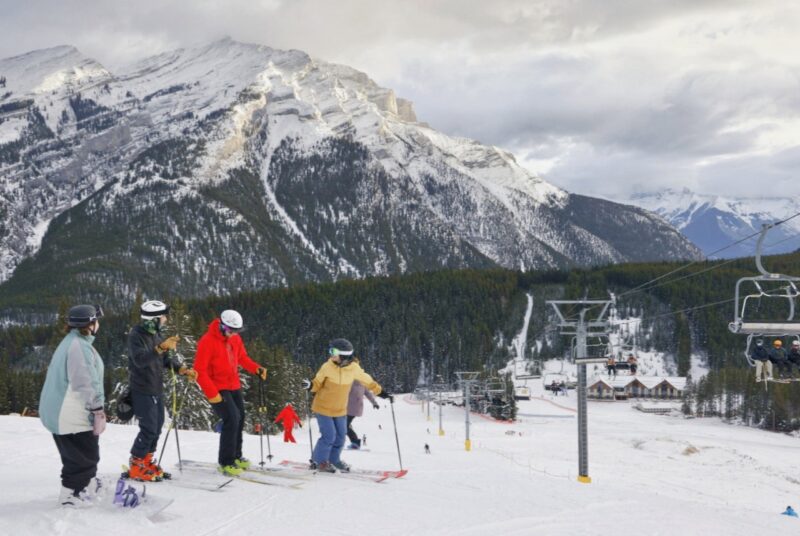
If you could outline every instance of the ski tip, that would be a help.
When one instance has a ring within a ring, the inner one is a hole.
[[[407,471],[409,470],[405,469],[397,472],[397,473],[395,476],[395,478],[400,478],[404,476],[409,472]]]

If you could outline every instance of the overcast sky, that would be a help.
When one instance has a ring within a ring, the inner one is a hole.
[[[519,161],[551,182],[577,193],[623,199],[629,192],[688,187],[703,193],[800,197],[800,2],[771,0],[491,0],[135,0],[0,0],[0,58],[60,44],[71,44],[111,69],[143,56],[228,36],[241,41],[304,50],[313,56],[361,69],[380,84],[415,102],[418,118],[449,134],[469,137],[513,151]]]

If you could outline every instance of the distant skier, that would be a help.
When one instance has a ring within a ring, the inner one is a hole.
[[[302,429],[302,423],[297,414],[294,410],[291,403],[287,403],[285,407],[279,412],[274,421],[276,423],[282,423],[284,431],[284,436],[283,441],[286,442],[297,443],[292,433],[295,422]]]
[[[558,382],[555,380],[551,381],[550,390],[552,392],[554,396],[557,396],[558,394]]]
[[[791,506],[787,506],[786,510],[781,514],[784,515],[792,517],[800,517],[797,513]]]
[[[786,378],[790,367],[786,351],[782,346],[782,341],[776,338],[773,342],[773,347],[770,353],[770,360],[775,368],[777,369],[778,376],[781,378]]]
[[[627,360],[627,362],[629,366],[630,371],[630,375],[636,375],[638,367],[638,361],[634,354],[630,354]]]
[[[358,435],[354,430],[352,426],[354,419],[363,415],[363,400],[365,396],[376,410],[380,408],[373,394],[363,385],[357,381],[353,382],[349,393],[347,411],[347,435],[350,440],[349,449],[358,449],[362,447],[361,440]],[[353,362],[360,365],[358,358],[354,358]]]
[[[103,317],[102,308],[92,305],[78,305],[69,309],[66,329],[67,333],[56,349],[52,357],[40,397],[39,410],[42,423],[52,433],[62,461],[60,502],[62,506],[77,507],[90,506],[101,486],[96,476],[99,459],[99,435],[105,430],[106,418],[104,411],[103,361],[92,345],[99,327],[99,319]]]
[[[770,360],[770,355],[768,350],[764,347],[762,339],[757,339],[756,344],[751,353],[751,359],[755,361],[756,369],[756,382],[760,382],[765,378],[767,381],[772,380],[772,363]]]
[[[312,453],[311,468],[324,472],[349,471],[349,466],[339,458],[345,442],[347,423],[347,405],[352,384],[355,380],[363,384],[374,394],[382,398],[393,400],[391,395],[369,376],[357,363],[353,362],[353,346],[347,339],[335,339],[329,342],[328,353],[329,358],[319,369],[313,380],[303,379],[303,387],[315,394],[311,409],[315,414],[321,435]]]
[[[617,374],[616,367],[616,361],[613,356],[610,356],[607,360],[606,364],[608,376],[609,378],[613,375],[615,378]]]
[[[166,367],[186,376],[191,380],[195,380],[197,375],[194,370],[183,365],[174,353],[179,339],[178,335],[162,339],[161,331],[168,321],[170,307],[161,301],[151,300],[143,303],[140,309],[141,322],[130,330],[127,341],[128,355],[129,383],[134,414],[138,420],[139,431],[130,450],[129,475],[133,479],[145,481],[156,481],[169,477],[153,459],[165,418],[163,371]]]
[[[429,445],[426,443],[424,446],[424,451],[426,454],[430,454],[431,453]]]
[[[364,433],[364,435],[362,435],[362,446],[367,446],[367,437]]]
[[[791,347],[788,355],[789,369],[790,375],[794,374],[793,368],[797,366],[800,373],[800,340],[794,340]]]
[[[560,385],[560,390],[563,396],[568,396],[568,388],[566,382],[561,382]]]
[[[233,310],[224,310],[220,316],[209,324],[207,331],[198,342],[195,359],[195,367],[198,373],[197,381],[210,403],[213,411],[223,422],[219,445],[218,457],[219,471],[232,476],[239,475],[250,466],[250,462],[242,456],[243,433],[245,418],[245,408],[239,376],[240,367],[264,381],[267,376],[267,369],[261,366],[250,358],[238,333],[244,328],[241,314]]]

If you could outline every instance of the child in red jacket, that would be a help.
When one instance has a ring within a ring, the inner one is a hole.
[[[289,442],[296,443],[296,441],[292,434],[292,432],[295,422],[302,428],[302,423],[292,406],[291,403],[287,403],[285,407],[278,414],[274,422],[277,423],[282,422],[284,430],[284,442]]]

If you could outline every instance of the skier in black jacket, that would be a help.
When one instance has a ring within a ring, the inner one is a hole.
[[[789,370],[790,374],[794,375],[793,367],[797,366],[800,370],[800,340],[794,340],[788,354]]]
[[[167,321],[169,306],[160,301],[152,300],[142,304],[140,313],[142,322],[132,328],[128,336],[128,356],[129,382],[134,413],[139,422],[139,432],[130,451],[131,455],[129,476],[135,480],[156,481],[169,477],[154,461],[153,457],[164,421],[164,400],[163,369],[169,368],[194,381],[198,375],[194,370],[183,365],[174,354],[179,339],[178,335],[163,339],[160,332]]]
[[[756,370],[756,381],[761,382],[763,378],[763,374],[766,374],[766,380],[772,380],[772,363],[770,360],[770,355],[768,350],[763,345],[763,339],[757,339],[756,344],[751,353],[751,359],[755,360]]]

